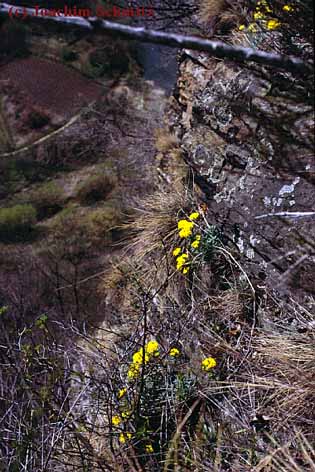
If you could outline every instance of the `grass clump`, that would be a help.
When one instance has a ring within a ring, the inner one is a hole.
[[[27,203],[31,204],[37,210],[37,215],[38,221],[52,216],[62,209],[65,199],[64,195],[63,190],[60,186],[53,182],[47,182],[29,193],[26,198]]]
[[[104,243],[109,244],[113,242],[118,238],[119,232],[118,226],[121,222],[121,209],[118,203],[114,201],[108,201],[104,206],[94,210],[88,213],[84,219],[83,223],[88,233],[91,240],[96,244]]]
[[[77,192],[77,198],[81,204],[92,204],[99,201],[106,199],[111,192],[115,187],[117,182],[114,176],[109,175],[105,174],[98,175],[92,176],[85,181],[79,185]]]
[[[28,236],[29,236],[33,228],[33,226],[36,222],[36,216],[37,218],[36,210],[33,205],[27,204],[21,204],[8,208],[4,208],[0,209],[0,238],[3,240],[22,240]]]
[[[116,241],[119,237],[119,227],[122,217],[120,204],[115,200],[109,200],[102,206],[93,210],[88,209],[72,205],[63,209],[50,224],[51,235],[54,240],[62,243],[66,240],[70,252],[73,250],[78,253],[85,252],[92,247],[103,247]]]

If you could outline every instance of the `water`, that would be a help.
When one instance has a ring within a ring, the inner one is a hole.
[[[137,57],[138,61],[143,68],[144,74],[144,79],[154,81],[156,85],[164,89],[168,95],[170,95],[176,82],[177,74],[177,62],[176,57],[177,53],[177,49],[149,43],[139,43],[137,45]]]

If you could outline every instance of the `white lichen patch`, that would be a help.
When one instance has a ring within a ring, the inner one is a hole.
[[[250,244],[253,246],[255,246],[260,243],[261,240],[256,238],[255,237],[254,235],[250,235]]]
[[[280,198],[273,197],[272,199],[272,203],[273,207],[280,207],[283,202],[283,200],[284,199]]]
[[[300,177],[296,177],[292,183],[293,184],[288,185],[284,185],[280,190],[279,192],[279,196],[284,196],[284,195],[293,193],[295,189],[295,186],[299,183],[300,179]]]
[[[269,207],[271,204],[271,198],[266,196],[263,198],[263,202],[266,207]]]
[[[252,248],[248,248],[250,249],[247,249],[246,253],[246,257],[250,259],[253,259],[255,255],[254,250]]]

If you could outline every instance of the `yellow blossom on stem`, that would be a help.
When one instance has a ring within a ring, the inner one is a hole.
[[[241,31],[245,29],[245,25],[243,24],[241,25],[240,25],[238,29]]]
[[[184,275],[188,273],[189,271],[189,267],[184,267],[182,271],[182,272]]]
[[[130,410],[126,410],[127,411],[123,411],[121,414],[121,415],[123,419],[127,419],[131,416],[131,412]]]
[[[172,348],[169,353],[169,355],[173,357],[177,357],[180,356],[180,352],[179,349],[176,348]]]
[[[278,28],[281,24],[278,20],[272,19],[267,22],[267,29],[270,30],[274,30]]]
[[[146,452],[149,453],[153,453],[154,451],[154,450],[151,444],[146,444],[145,447]]]
[[[121,420],[119,416],[117,415],[116,415],[112,417],[112,423],[114,426],[118,426],[121,422]]]
[[[159,355],[159,345],[157,341],[153,340],[152,340],[148,342],[145,348],[145,350],[148,355],[152,355],[156,356]]]
[[[198,212],[194,212],[190,214],[189,217],[190,220],[194,220],[198,219],[200,215],[199,214]]]
[[[283,10],[287,12],[293,11],[293,7],[290,5],[288,4],[283,6]]]
[[[118,393],[118,397],[119,399],[123,397],[127,392],[127,388],[125,387],[121,389],[120,389]]]
[[[178,247],[174,249],[172,253],[174,257],[175,255],[175,257],[177,256],[181,253],[181,249],[182,248]]]
[[[140,364],[140,365],[144,363],[144,364],[148,363],[150,359],[147,353],[145,352],[143,352],[143,348],[140,349],[140,350],[133,354],[133,363],[136,364]]]
[[[204,371],[208,372],[217,365],[216,360],[212,357],[208,357],[203,360],[201,364]]]
[[[195,248],[196,249],[198,248],[200,244],[200,240],[196,239],[195,239],[191,245],[191,247]]]
[[[178,223],[179,235],[181,238],[185,238],[189,237],[192,233],[192,229],[194,225],[194,223],[186,220],[180,220]]]
[[[254,13],[254,19],[257,20],[263,19],[266,17],[260,12],[258,11]]]
[[[134,379],[138,377],[140,372],[140,364],[137,363],[137,364],[132,363],[129,368],[127,375],[127,376],[130,380]]]
[[[126,433],[120,433],[119,437],[119,441],[124,444],[128,440],[132,438],[132,434],[128,432]]]
[[[188,256],[187,254],[183,254],[177,258],[176,261],[177,265],[176,266],[177,270],[181,270],[185,263],[187,262]]]

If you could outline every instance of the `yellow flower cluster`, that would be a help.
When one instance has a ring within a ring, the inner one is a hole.
[[[149,453],[153,453],[154,451],[154,450],[151,444],[146,444],[145,447],[146,452]]]
[[[192,235],[192,230],[194,226],[194,222],[192,222],[200,217],[198,216],[200,216],[198,212],[194,212],[189,215],[189,219],[190,221],[183,219],[178,222],[178,224],[179,234],[180,238],[187,238]]]
[[[180,255],[181,251],[181,249],[182,248],[178,247],[173,250],[173,256],[176,257],[176,269],[180,271],[182,271],[183,274],[187,274],[190,268],[184,265],[187,263],[188,258],[188,254],[186,253],[184,253]]]
[[[192,212],[187,219],[183,219],[178,221],[179,238],[186,239],[192,236],[193,229],[195,225],[194,221],[198,219],[200,215],[198,212]],[[182,252],[182,247],[176,247],[172,253],[175,258],[176,256],[176,268],[184,274],[186,274],[189,272],[188,261],[189,257],[188,252]],[[201,235],[196,235],[194,240],[191,244],[191,248],[197,249],[199,246],[201,238]]]
[[[268,30],[276,30],[281,26],[281,22],[274,18],[267,19],[267,16],[272,13],[272,9],[271,9],[267,0],[260,0],[258,2],[253,15],[254,20],[264,27]],[[251,22],[247,28],[247,32],[257,32],[258,30],[257,24]],[[283,6],[282,11],[289,12],[293,11],[293,7],[288,4]],[[239,30],[242,31],[246,28],[244,24],[239,26]]]
[[[188,272],[189,268],[187,267],[183,267],[187,262],[188,258],[188,254],[185,254],[185,253],[177,257],[176,262],[176,267],[178,271],[183,270],[183,273],[185,273],[184,270],[187,269],[186,272]]]
[[[121,422],[121,420],[119,416],[117,415],[116,415],[112,417],[112,424],[115,426],[119,426],[119,425]]]
[[[157,341],[153,340],[152,340],[148,342],[145,348],[146,351],[149,356],[153,356],[151,355],[158,356],[159,354],[159,346]]]
[[[201,364],[204,371],[208,372],[217,365],[216,360],[212,357],[208,357],[203,360]]]
[[[187,238],[192,234],[192,230],[194,226],[194,223],[186,220],[180,220],[178,223],[179,234],[180,238]]]
[[[193,249],[198,249],[199,245],[200,245],[201,235],[197,234],[195,237],[195,240],[192,242],[191,247],[195,248]]]
[[[123,444],[127,442],[126,441],[132,438],[132,434],[128,432],[124,433],[120,433],[119,437],[119,441]]]
[[[169,353],[170,356],[174,357],[178,357],[180,356],[180,352],[179,349],[176,348],[172,348]]]
[[[120,400],[123,396],[124,397],[127,392],[127,388],[125,386],[124,388],[120,389],[118,393],[118,397]]]
[[[146,364],[150,361],[153,356],[159,356],[159,346],[157,341],[151,339],[146,345],[144,349],[142,348],[138,351],[133,354],[132,361],[133,361],[129,367],[127,375],[130,380],[134,379],[138,377],[140,373],[142,365]]]
[[[291,5],[287,4],[288,5],[284,5],[282,9],[284,10],[282,11],[290,12],[294,10],[294,9]]]

